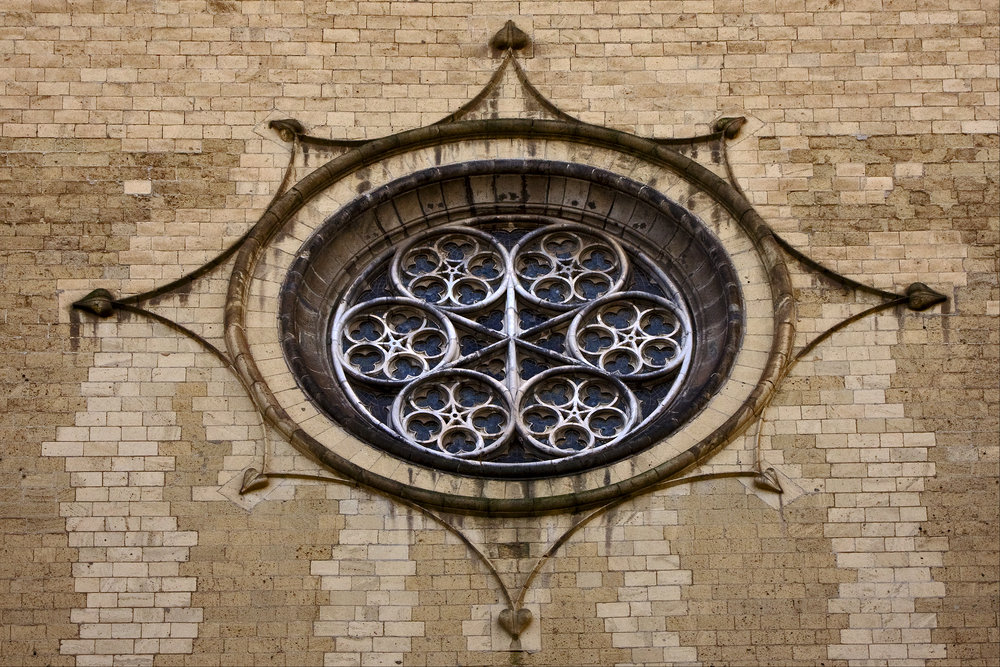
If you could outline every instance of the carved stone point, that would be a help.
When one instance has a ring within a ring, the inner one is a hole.
[[[88,312],[102,318],[106,318],[112,315],[114,311],[114,296],[106,289],[100,288],[94,290],[81,299],[71,304],[74,309],[81,310]]]
[[[527,47],[530,42],[528,35],[518,28],[512,20],[508,20],[504,26],[494,35],[490,41],[490,46],[495,49],[501,51],[512,50],[517,51],[522,50]]]

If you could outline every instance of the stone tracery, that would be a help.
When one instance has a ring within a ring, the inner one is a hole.
[[[623,246],[605,233],[568,223],[529,227],[526,223],[494,233],[465,225],[443,227],[419,235],[394,252],[387,268],[371,266],[348,291],[351,296],[334,317],[331,340],[334,362],[354,407],[411,445],[448,457],[478,460],[563,458],[613,445],[666,408],[685,376],[692,352],[692,328],[685,304],[665,274],[647,261],[637,260],[651,280],[628,287],[632,262]],[[653,410],[642,408],[634,390],[637,384],[653,380],[663,398]],[[371,395],[390,389],[397,392],[391,406]],[[370,287],[381,279],[386,285],[380,293]]]

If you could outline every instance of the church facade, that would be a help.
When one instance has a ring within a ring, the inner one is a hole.
[[[988,2],[885,3],[862,11],[841,2],[250,2],[157,0],[83,3],[39,0],[1,8],[1,193],[3,542],[0,665],[824,665],[848,667],[995,665],[1000,660],[998,363],[1000,184],[998,10]]]

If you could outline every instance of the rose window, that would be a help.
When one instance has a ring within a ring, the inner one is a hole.
[[[610,448],[655,419],[670,403],[684,381],[692,356],[693,334],[688,309],[670,278],[646,257],[603,232],[579,225],[525,220],[439,227],[412,237],[364,270],[349,288],[331,323],[330,342],[333,364],[347,399],[372,425],[425,455],[471,461],[512,464],[565,459]]]
[[[718,233],[690,210],[653,187],[598,168],[567,162],[519,159],[457,161],[392,179],[356,197],[356,188],[334,192],[300,210],[304,224],[275,239],[274,261],[289,262],[272,274],[262,267],[260,296],[277,291],[281,364],[270,356],[268,372],[291,371],[278,391],[289,419],[304,419],[296,438],[323,434],[308,446],[320,459],[337,462],[358,478],[376,461],[403,481],[449,493],[457,480],[541,480],[602,470],[659,447],[692,447],[690,424],[703,417],[720,388],[728,382],[742,341],[745,316],[740,278]],[[706,210],[715,226],[723,211]],[[610,471],[600,484],[614,484]]]

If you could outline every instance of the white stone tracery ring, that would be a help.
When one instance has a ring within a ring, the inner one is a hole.
[[[503,296],[509,279],[508,267],[510,260],[507,251],[487,233],[467,227],[461,228],[451,227],[421,235],[395,253],[391,266],[392,282],[401,293],[452,312],[466,312],[487,306]]]
[[[516,290],[521,297],[534,304],[559,310],[571,310],[608,294],[620,291],[628,275],[628,263],[625,252],[618,243],[606,235],[586,228],[568,224],[555,227],[543,227],[526,235],[511,251],[515,277],[513,281]]]
[[[427,448],[442,454],[459,458],[478,458],[502,446],[512,434],[515,426],[511,398],[503,385],[484,374],[465,369],[449,369],[428,374],[406,386],[397,396],[391,410],[393,425],[397,433],[415,445]]]
[[[518,426],[522,434],[541,450],[554,457],[566,457],[613,444],[626,435],[639,417],[639,408],[635,395],[619,380],[601,371],[575,367],[556,367],[543,372],[533,378],[521,388],[517,403]]]
[[[683,309],[666,299],[641,292],[624,292],[609,295],[593,302],[578,313],[570,325],[567,336],[567,344],[574,355],[590,366],[629,380],[644,380],[662,376],[678,370],[680,375],[674,384],[681,384],[692,349],[692,331],[689,319]]]
[[[403,385],[453,359],[458,353],[457,339],[453,325],[445,314],[423,302],[404,298],[383,298],[361,303],[345,312],[333,326],[332,346],[341,367],[349,374],[373,383],[385,385]]]

